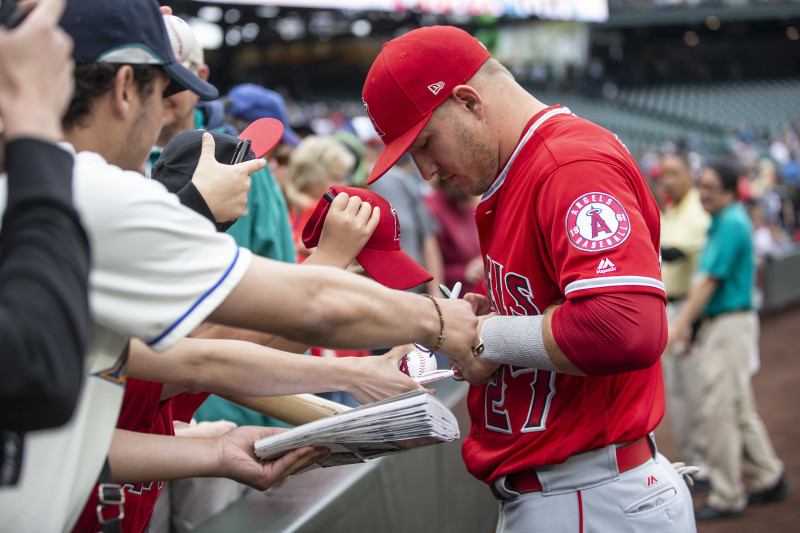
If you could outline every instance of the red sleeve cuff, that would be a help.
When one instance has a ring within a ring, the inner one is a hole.
[[[567,358],[578,368],[588,376],[606,376],[648,368],[657,362],[666,345],[668,334],[665,308],[662,297],[646,293],[609,293],[569,300],[556,310],[551,323],[554,339]]]

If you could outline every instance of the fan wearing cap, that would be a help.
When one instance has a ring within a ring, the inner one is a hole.
[[[234,127],[241,128],[248,123],[263,117],[275,118],[284,125],[284,134],[279,143],[267,155],[270,167],[278,183],[282,188],[286,175],[286,168],[290,154],[299,144],[301,140],[300,136],[293,130],[289,121],[285,100],[279,93],[252,83],[246,83],[235,86],[231,89],[224,99],[226,103],[226,118]]]
[[[154,147],[154,152],[151,156],[151,163],[154,163],[161,151],[174,136],[183,131],[191,129],[205,129],[233,134],[237,130],[225,122],[225,112],[222,100],[200,100],[199,96],[191,91],[183,91],[165,97],[164,106],[164,122]],[[191,44],[180,43],[189,49],[188,56],[181,64],[202,79],[208,81],[210,74],[210,68],[205,62],[205,56],[203,48],[192,30],[191,35]],[[171,31],[169,35],[173,50],[180,46],[175,40],[178,36]]]
[[[574,530],[689,532],[696,529],[687,482],[656,449],[651,433],[664,415],[663,379],[659,359],[667,339],[664,287],[659,274],[659,210],[635,161],[615,135],[557,105],[549,107],[527,92],[478,40],[456,27],[435,26],[413,30],[385,44],[370,68],[362,92],[365,109],[384,146],[367,180],[370,184],[385,173],[408,151],[426,181],[437,177],[482,198],[475,212],[489,298],[466,295],[480,316],[478,334],[482,340],[470,353],[453,358],[455,368],[472,384],[467,400],[474,428],[462,447],[466,466],[501,502],[498,532]]]
[[[110,469],[102,477],[130,484],[199,475],[225,476],[263,490],[326,455],[326,450],[303,447],[275,461],[257,462],[251,452],[254,441],[277,432],[275,428],[239,427],[215,439],[186,439],[114,429],[124,391],[129,339],[138,337],[159,353],[179,343],[206,318],[220,324],[282,335],[292,340],[343,348],[362,348],[418,342],[448,355],[466,351],[477,341],[475,315],[466,302],[429,299],[392,290],[332,267],[289,265],[256,257],[181,204],[159,184],[145,179],[141,171],[163,122],[163,94],[172,78],[210,99],[217,91],[175,62],[160,9],[155,0],[69,0],[60,23],[73,40],[75,94],[63,121],[66,148],[74,153],[72,197],[88,236],[92,258],[88,290],[92,320],[84,367],[86,373],[72,419],[60,428],[28,432],[23,445],[19,485],[0,491],[0,511],[4,528],[16,531],[59,531],[72,528],[107,456]],[[255,159],[223,170],[252,172],[266,164]],[[381,382],[371,384],[379,394],[391,394]],[[110,505],[106,519],[115,520],[118,506]]]

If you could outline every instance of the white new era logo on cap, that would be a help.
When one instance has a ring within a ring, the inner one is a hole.
[[[437,95],[439,91],[443,88],[444,88],[445,84],[444,82],[440,81],[440,82],[433,84],[429,85],[428,88],[434,95]]]

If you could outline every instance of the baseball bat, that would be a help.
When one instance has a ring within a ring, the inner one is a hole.
[[[301,425],[322,418],[349,411],[350,407],[320,397],[312,394],[297,394],[297,395],[262,397],[251,397],[219,395],[223,398],[239,405],[294,426]]]

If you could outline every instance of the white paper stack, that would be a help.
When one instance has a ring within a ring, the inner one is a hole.
[[[325,446],[331,449],[332,454],[317,463],[323,467],[354,463],[419,447],[458,439],[460,435],[455,415],[437,398],[428,391],[414,391],[385,400],[365,405],[336,415],[311,422],[255,442],[255,452],[258,457],[266,459],[275,458],[293,449],[308,445]]]

